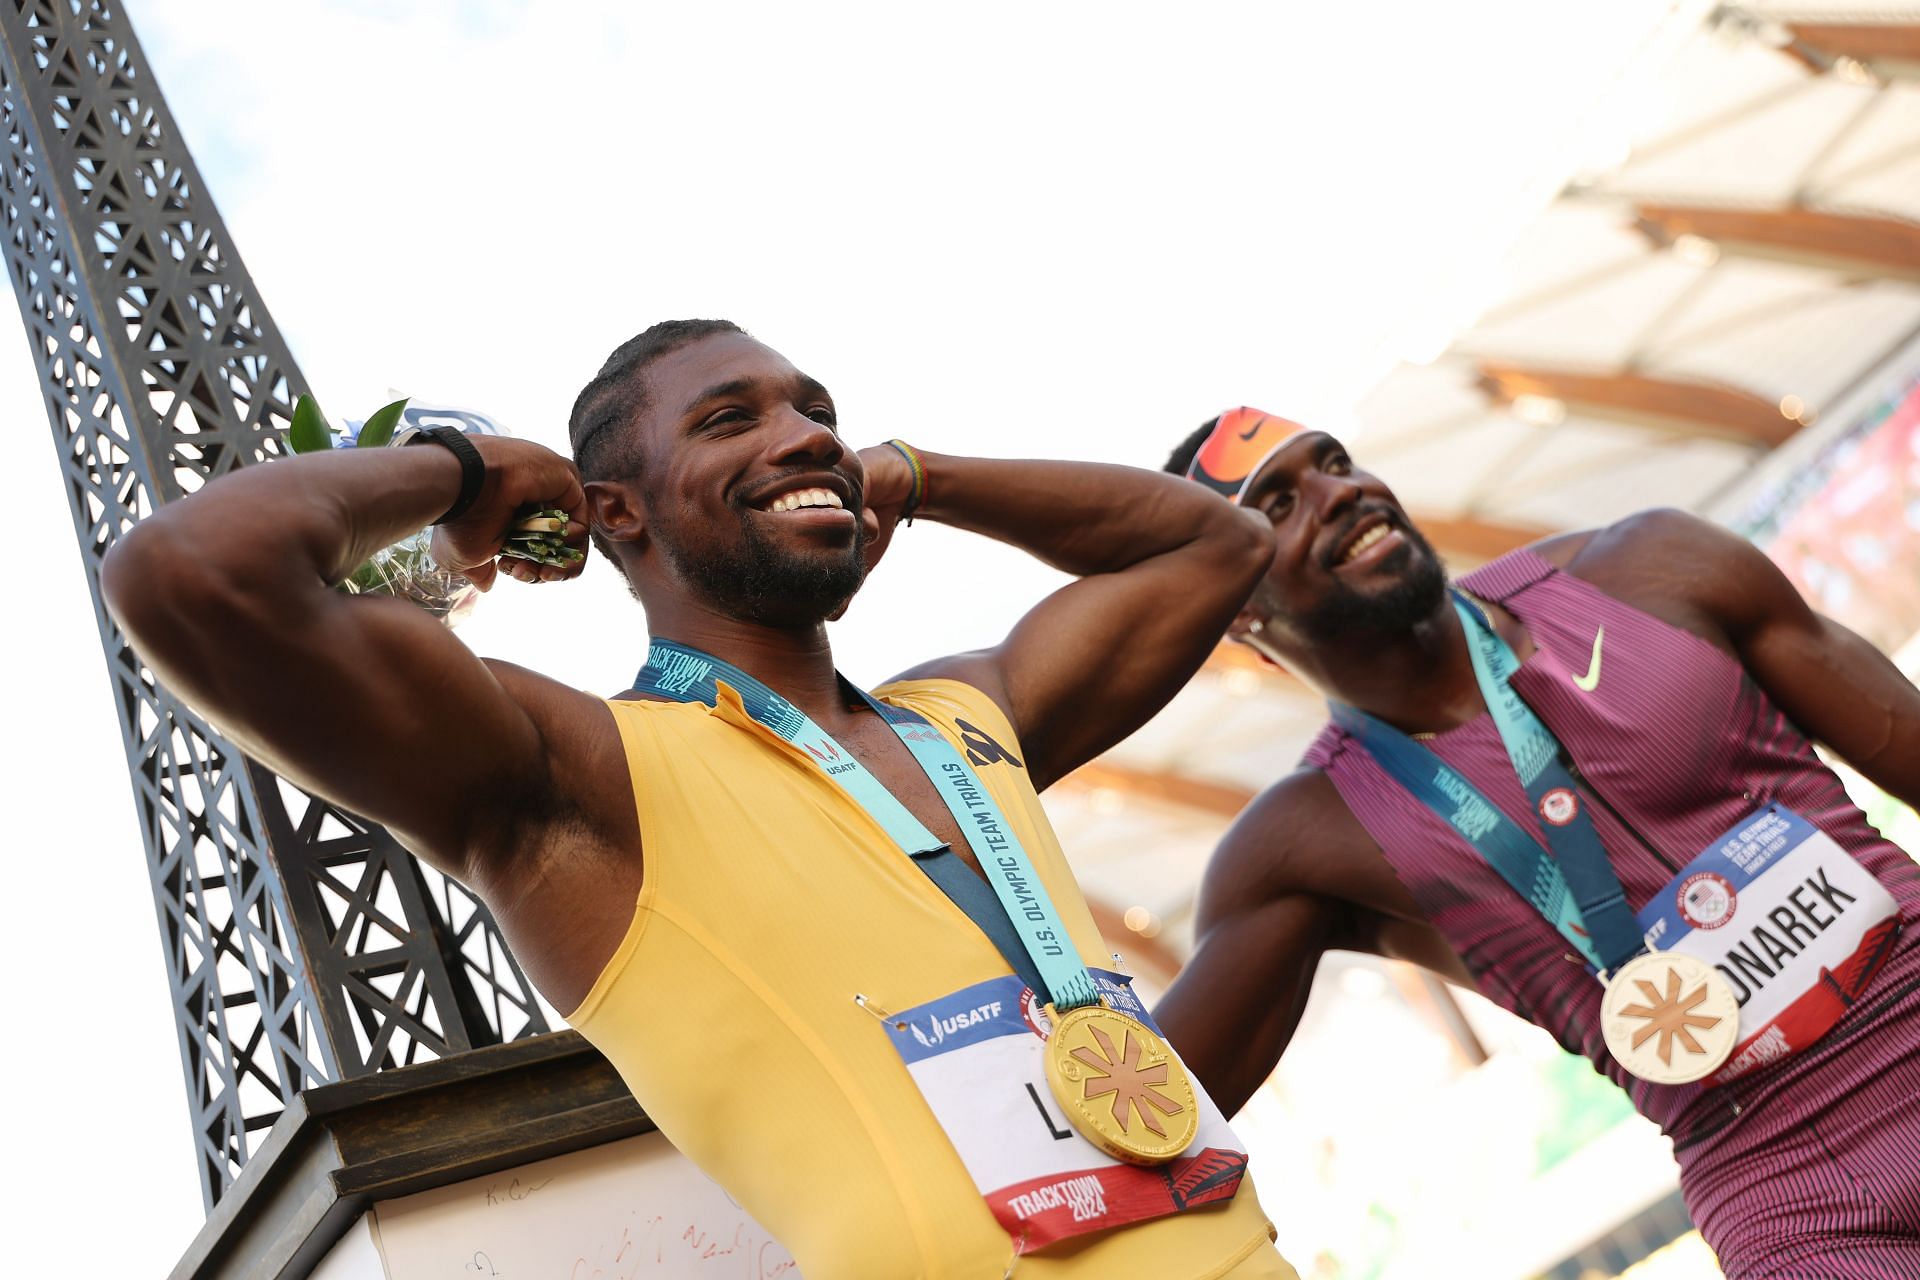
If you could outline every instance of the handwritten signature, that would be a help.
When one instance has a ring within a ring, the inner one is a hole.
[[[505,1202],[516,1202],[525,1200],[555,1180],[550,1178],[524,1183],[518,1177],[514,1177],[503,1187],[498,1183],[489,1184],[485,1192],[485,1203],[490,1206]]]

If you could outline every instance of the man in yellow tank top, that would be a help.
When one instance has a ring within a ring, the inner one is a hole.
[[[1133,1009],[1048,826],[1036,793],[1134,730],[1195,671],[1271,557],[1263,525],[1178,478],[1120,467],[939,457],[897,442],[856,452],[842,443],[826,388],[728,322],[658,324],[618,349],[574,405],[572,462],[528,441],[423,434],[413,449],[344,451],[248,468],[158,512],[121,541],[103,568],[107,605],[163,682],[296,782],[382,822],[418,854],[482,894],[534,982],[615,1063],[655,1123],[789,1247],[810,1277],[1289,1277],[1229,1133],[1202,1095],[1180,1102],[1144,1017],[1101,1058],[1116,1121],[1133,1142],[1178,1113],[1200,1136],[1151,1176],[1080,1136],[1105,1131],[1029,1082],[1013,1122],[996,1064],[1060,1048],[1074,1017]],[[510,526],[530,505],[565,510],[569,543],[596,542],[642,602],[656,650],[637,690],[606,700],[471,652],[407,604],[329,590],[371,553],[434,520],[436,558],[479,583],[562,581],[581,569],[500,557]],[[905,515],[944,523],[1013,544],[1078,578],[1033,608],[998,647],[929,661],[867,696],[837,678],[823,625],[844,610]],[[1070,1002],[1057,974],[1091,984]],[[1059,1053],[1047,1070],[1081,1071]]]

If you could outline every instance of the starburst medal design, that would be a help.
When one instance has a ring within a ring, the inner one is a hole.
[[[1046,1068],[1053,1095],[1077,1130],[1098,1148],[1115,1159],[1146,1165],[1168,1162],[1187,1148],[1197,1134],[1199,1118],[1194,1087],[1184,1067],[1165,1040],[1140,1021],[1100,1004],[1057,1015],[1048,1009],[1054,1027],[1046,1045]]]
[[[1610,1052],[1631,1074],[1656,1083],[1679,1084],[1698,1081],[1721,1067],[1738,1041],[1738,1005],[1730,986],[1713,968],[1695,957],[1671,952],[1642,954],[1622,967],[1607,985],[1602,1004],[1602,1030]]]

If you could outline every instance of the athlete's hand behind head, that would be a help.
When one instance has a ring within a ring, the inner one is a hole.
[[[556,508],[567,513],[566,544],[584,552],[588,533],[586,502],[578,473],[571,460],[535,442],[508,437],[470,436],[487,467],[480,497],[457,520],[435,527],[431,552],[438,565],[461,573],[483,591],[490,589],[498,572],[528,583],[559,581],[576,577],[585,567],[585,556],[567,566],[547,566],[499,554],[516,517],[528,507]]]
[[[869,574],[885,553],[913,487],[913,470],[899,451],[888,443],[862,448],[858,453],[865,475],[861,518],[866,538],[865,560]]]

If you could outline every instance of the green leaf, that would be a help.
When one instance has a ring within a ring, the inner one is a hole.
[[[404,397],[381,408],[367,418],[357,437],[357,447],[382,447],[388,444],[400,419],[409,398]]]
[[[332,432],[313,397],[304,393],[297,400],[287,437],[288,446],[296,453],[306,453],[326,451],[332,447]]]

